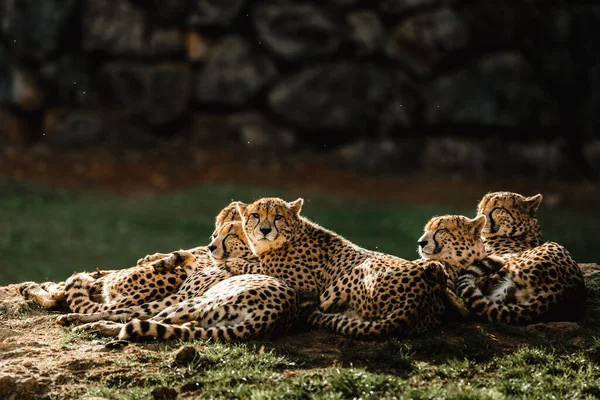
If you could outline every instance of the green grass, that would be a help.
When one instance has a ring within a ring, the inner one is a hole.
[[[162,352],[164,361],[147,372],[146,378],[141,380],[119,379],[109,376],[97,386],[87,388],[87,396],[102,395],[109,398],[150,399],[153,387],[168,387],[194,398],[301,399],[346,399],[350,398],[373,399],[387,398],[410,399],[475,399],[534,398],[538,399],[594,398],[600,394],[600,367],[583,352],[558,351],[548,346],[522,347],[511,354],[498,355],[484,361],[476,361],[466,358],[448,358],[438,363],[429,363],[416,360],[418,354],[404,355],[409,366],[399,373],[395,369],[375,370],[367,364],[336,366],[317,369],[302,365],[295,360],[271,350],[260,351],[259,346],[251,344],[221,345],[198,342],[193,344],[199,351],[198,357],[188,365],[176,365],[173,361],[176,346],[166,347]]]
[[[264,196],[276,196],[291,200],[301,196],[305,198],[303,214],[318,223],[335,231],[362,246],[397,255],[409,259],[417,258],[416,241],[430,217],[447,213],[460,213],[474,217],[474,209],[458,209],[410,204],[361,201],[271,189],[208,185],[197,189],[149,197],[126,197],[93,192],[58,191],[0,182],[0,285],[27,280],[62,280],[77,271],[131,267],[142,256],[159,251],[169,251],[208,243],[208,237],[213,229],[215,216],[221,208],[233,200],[251,201]],[[596,250],[600,244],[596,229],[599,219],[572,212],[556,210],[542,212],[540,217],[546,238],[564,244],[578,261],[585,262],[597,261]]]

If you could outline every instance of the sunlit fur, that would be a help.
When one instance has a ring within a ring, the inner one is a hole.
[[[219,227],[212,236],[213,238],[208,247],[210,256],[215,264],[220,264],[226,261],[233,255],[237,258],[242,258],[247,260],[255,258],[251,250],[246,236],[243,230],[241,221],[235,221],[226,223]]]
[[[260,201],[247,205],[238,203],[238,207],[239,213],[243,215],[244,228],[246,235],[249,239],[249,244],[254,254],[259,255],[269,251],[283,247],[288,239],[294,235],[298,225],[298,216],[303,204],[303,200],[299,199],[291,203],[281,202],[281,200],[276,198],[265,198]]]
[[[487,219],[483,215],[473,219],[463,216],[453,215],[447,216],[435,217],[428,222],[424,229],[424,234],[419,238],[418,243],[420,243],[418,250],[422,258],[426,259],[437,260],[453,265],[466,267],[475,261],[485,258],[486,254],[483,240],[481,236],[481,232]]]
[[[439,325],[444,308],[444,291],[447,277],[440,262],[427,260],[421,265],[390,255],[364,249],[335,233],[322,227],[300,215],[303,199],[289,202],[276,198],[263,198],[249,205],[242,204],[238,206],[245,232],[254,253],[258,255],[261,265],[269,274],[283,279],[300,292],[315,292],[319,297],[319,309],[310,314],[309,323],[315,327],[327,328],[346,336],[363,338],[384,337],[391,335],[408,335],[425,331]]]
[[[477,208],[477,215],[482,215],[486,217],[487,221],[482,231],[482,235],[486,241],[487,249],[493,254],[512,254],[543,244],[543,239],[536,212],[543,198],[541,194],[529,197],[513,192],[493,192],[485,195],[481,200]]]

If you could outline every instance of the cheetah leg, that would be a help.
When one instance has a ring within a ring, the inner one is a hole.
[[[95,332],[104,335],[114,337],[118,337],[119,333],[124,325],[123,323],[120,323],[108,321],[98,321],[94,322],[85,324],[71,328],[72,332],[80,333],[81,332]]]
[[[153,254],[147,255],[137,260],[136,265],[137,266],[138,266],[152,262],[158,261],[162,259],[170,256],[172,254],[159,253],[155,253]]]
[[[20,285],[19,290],[20,294],[27,299],[32,300],[37,304],[47,309],[56,308],[59,304],[59,299],[54,298],[51,293],[46,290],[43,286],[45,284],[38,284],[34,282],[26,282]]]
[[[229,258],[224,264],[231,270],[232,275],[253,274],[264,274],[264,270],[260,263],[254,262],[250,262],[240,258]]]
[[[176,251],[169,255],[157,261],[152,262],[151,264],[156,271],[170,271],[174,269],[178,266],[186,264],[195,262],[195,256],[191,252],[180,250],[181,251]]]
[[[352,291],[352,282],[357,281],[362,281],[363,268],[355,268],[351,273],[346,275],[335,282],[331,285],[320,295],[319,310],[323,312],[329,312],[333,309],[343,307],[348,302],[350,294]]]
[[[450,306],[461,315],[461,317],[465,318],[469,316],[469,312],[468,308],[463,300],[451,290],[447,288],[446,291],[447,298]]]

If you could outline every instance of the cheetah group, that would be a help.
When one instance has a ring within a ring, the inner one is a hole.
[[[20,293],[45,308],[68,308],[69,313],[58,315],[57,323],[77,331],[94,331],[123,340],[134,340],[143,338],[192,340],[200,338],[228,342],[286,334],[295,326],[328,329],[346,337],[370,339],[421,334],[437,327],[450,318],[521,325],[563,318],[582,301],[584,282],[582,271],[564,247],[554,242],[544,242],[537,214],[543,195],[527,196],[511,192],[487,193],[480,201],[474,218],[458,215],[437,216],[427,222],[422,236],[416,240],[420,259],[409,260],[363,248],[302,216],[303,198],[290,202],[277,198],[262,198],[250,204],[237,201],[226,206],[216,217],[215,230],[208,245],[166,253],[157,253],[143,257],[132,268],[74,274],[66,282],[22,283]]]

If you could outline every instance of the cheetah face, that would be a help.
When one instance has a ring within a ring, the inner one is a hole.
[[[462,216],[443,216],[431,219],[425,226],[424,233],[418,241],[419,246],[418,251],[422,258],[432,260],[437,260],[449,263],[453,265],[468,265],[486,256],[483,240],[481,236],[481,231],[486,221],[485,216],[480,216],[472,219]]]
[[[224,224],[228,222],[241,221],[241,218],[238,212],[237,207],[238,201],[231,203],[224,208],[220,211],[216,218],[215,225],[215,229],[216,231]]]
[[[301,198],[289,203],[277,198],[263,198],[249,205],[238,203],[238,210],[242,219],[243,228],[248,240],[253,253],[257,255],[280,248],[289,240],[292,238],[300,221],[299,216],[300,211],[303,204],[303,199]]]
[[[493,192],[485,195],[480,202],[478,206],[477,215],[483,215],[488,218],[483,230],[482,235],[486,238],[501,236],[507,237],[523,235],[533,228],[538,231],[539,227],[536,217],[536,212],[542,200],[542,195],[538,194],[530,197],[526,197],[516,193],[508,192]]]
[[[230,258],[243,258],[248,257],[251,253],[247,238],[243,230],[241,221],[235,221],[226,223],[217,229],[213,235],[211,236],[212,240],[208,247],[210,256],[215,264],[223,264]]]

